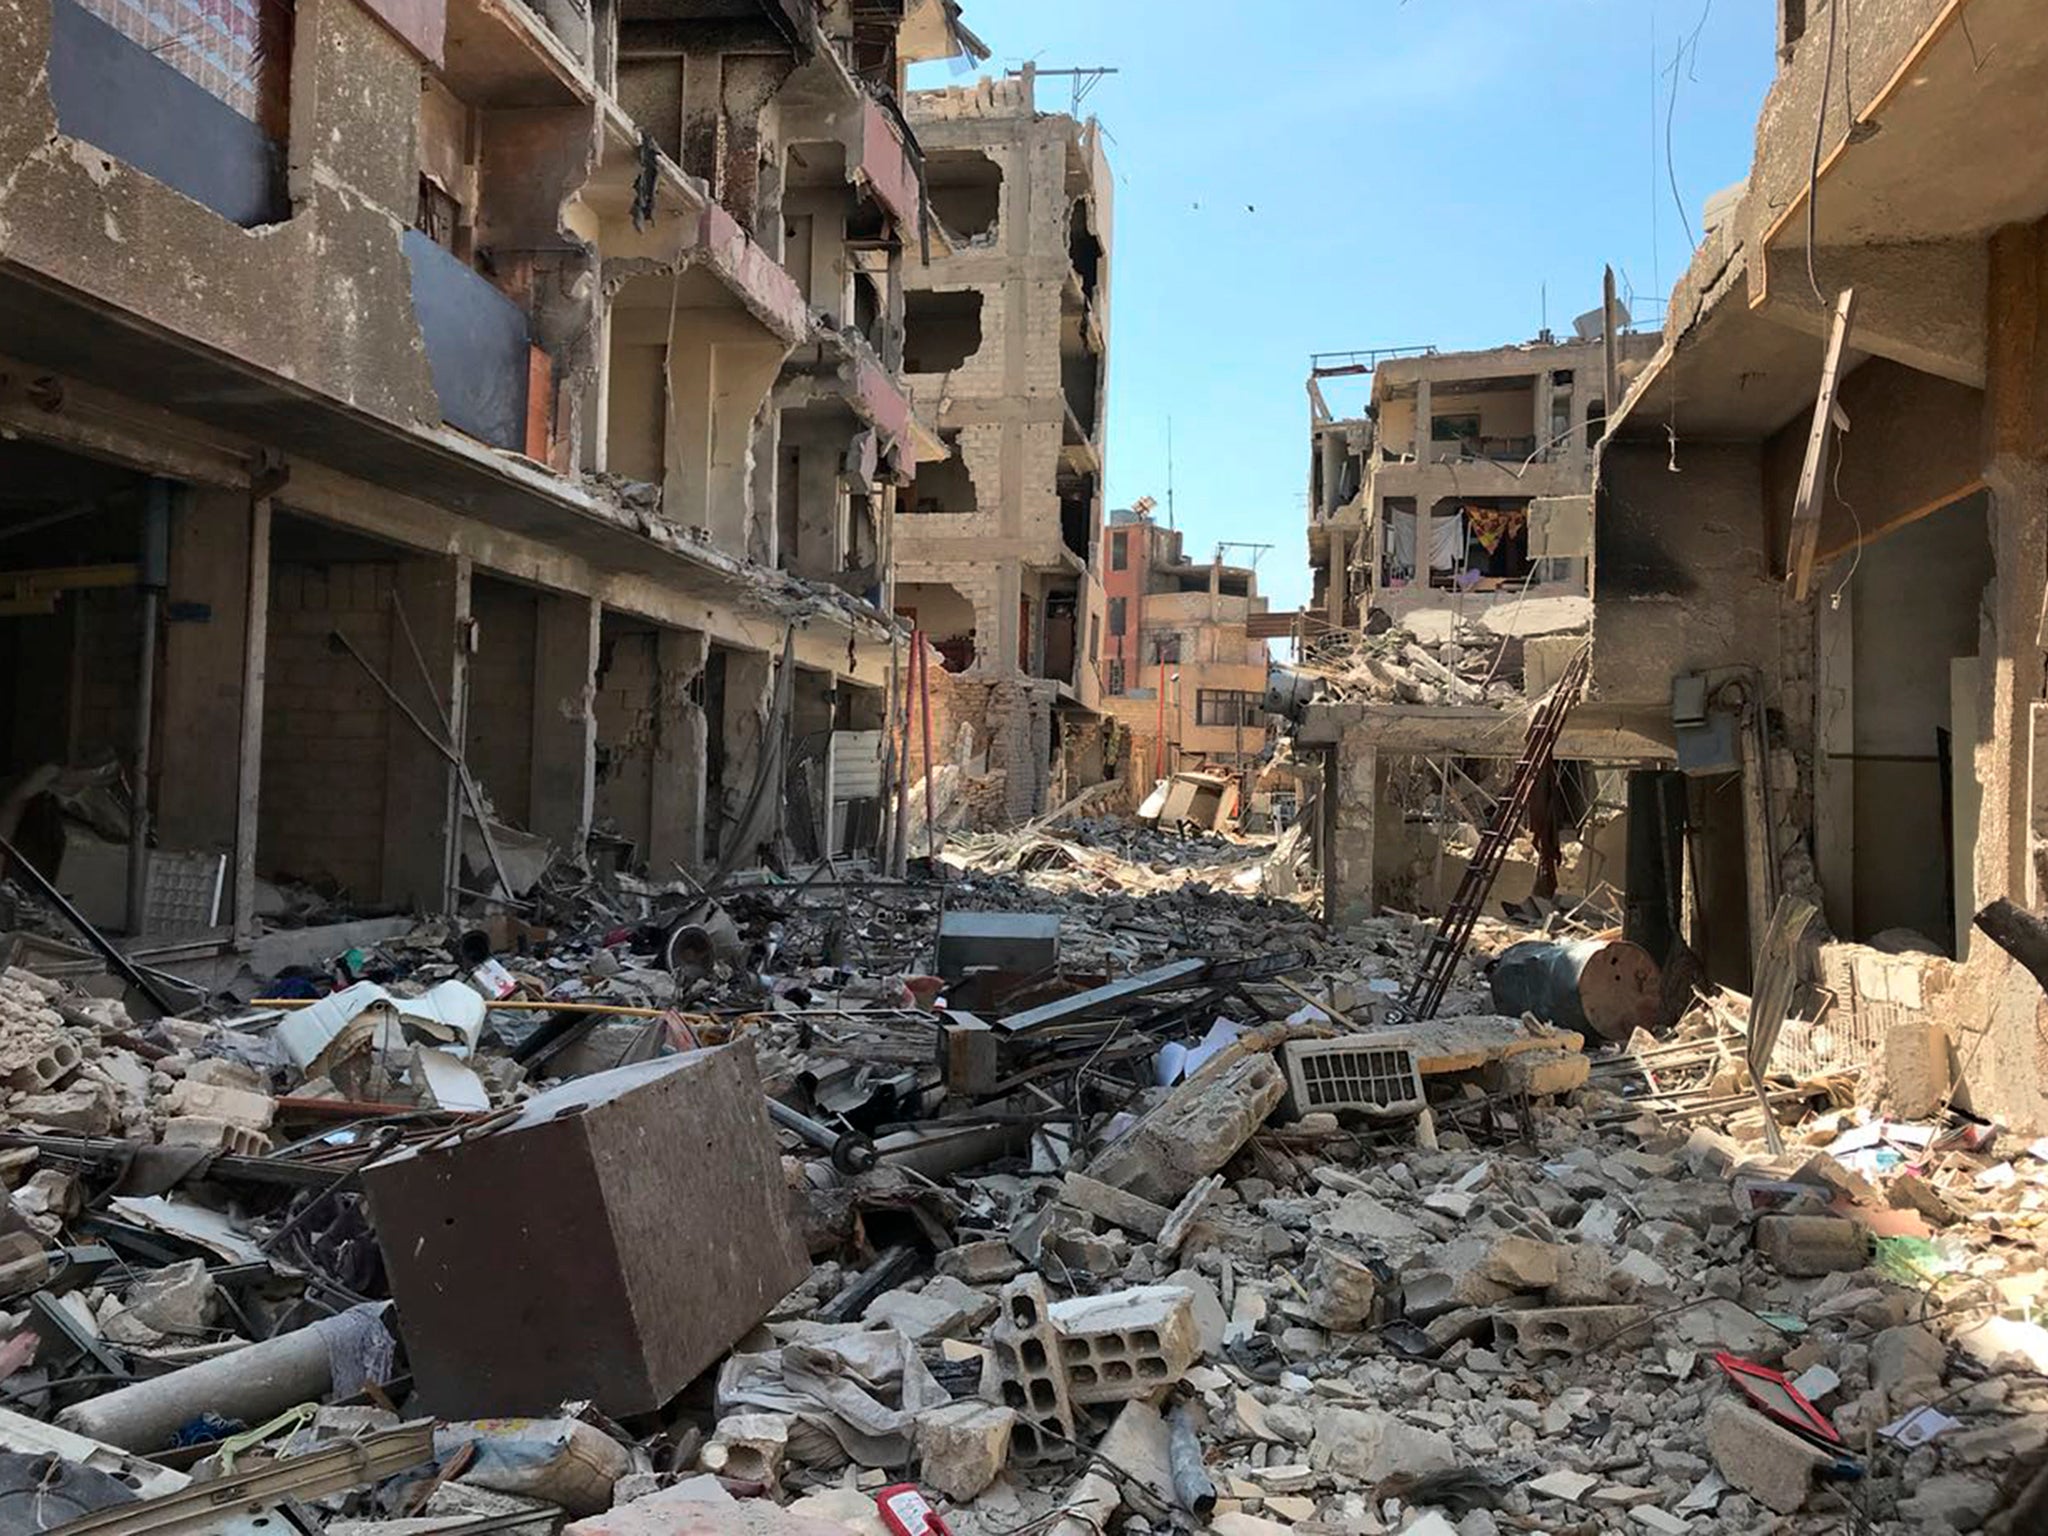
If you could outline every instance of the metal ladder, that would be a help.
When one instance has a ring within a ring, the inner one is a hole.
[[[1434,1018],[1525,813],[1540,774],[1546,770],[1570,712],[1589,677],[1591,644],[1578,651],[1531,719],[1507,794],[1497,801],[1489,825],[1480,833],[1477,848],[1427,949],[1417,973],[1396,1009],[1403,1022]]]

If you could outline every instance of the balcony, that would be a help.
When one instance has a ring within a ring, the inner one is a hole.
[[[545,414],[542,420],[542,453],[534,454],[529,443],[528,416],[531,374],[548,375],[535,366],[526,313],[480,274],[418,230],[406,230],[403,239],[415,312],[445,422],[494,447],[545,457]]]
[[[283,92],[286,65],[260,71],[245,113],[168,62],[190,52],[173,36],[157,47],[147,47],[71,0],[51,0],[52,31],[49,53],[49,86],[61,132],[102,150],[245,229],[287,219],[284,143],[265,130],[258,116],[282,119],[261,97]],[[261,37],[247,43],[259,55]]]

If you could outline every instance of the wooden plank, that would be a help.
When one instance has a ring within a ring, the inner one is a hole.
[[[1838,297],[1831,325],[1806,452],[1793,509],[1787,567],[1797,601],[1804,601],[1810,590],[1820,529],[1828,450],[1831,442],[1842,366],[1854,310],[1854,288],[1845,288]]]

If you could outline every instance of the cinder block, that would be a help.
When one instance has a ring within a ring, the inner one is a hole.
[[[1348,1110],[1372,1116],[1395,1117],[1417,1115],[1426,1103],[1412,1043],[1403,1035],[1388,1033],[1349,1036],[1335,1039],[1288,1041],[1282,1049],[1291,1112],[1298,1116],[1312,1112]]]
[[[989,1335],[996,1368],[995,1386],[999,1401],[1017,1414],[1011,1442],[1011,1460],[1021,1466],[1069,1459],[1073,1455],[1076,1426],[1058,1334],[1051,1321],[1049,1300],[1042,1278],[1035,1273],[1020,1276],[1002,1290],[998,1319]]]
[[[1180,1379],[1195,1361],[1200,1345],[1191,1292],[1177,1286],[1144,1286],[1092,1297],[1074,1298],[1052,1304],[1050,1311],[1072,1400],[1083,1404],[1122,1401],[1147,1395]]]
[[[1598,1305],[1501,1312],[1494,1315],[1495,1337],[1531,1358],[1553,1355],[1576,1355],[1638,1331],[1650,1315],[1645,1307],[1619,1305]]]
[[[1753,1235],[1754,1245],[1779,1272],[1792,1277],[1810,1277],[1860,1269],[1870,1262],[1865,1230],[1853,1221],[1831,1216],[1768,1215],[1757,1219]]]

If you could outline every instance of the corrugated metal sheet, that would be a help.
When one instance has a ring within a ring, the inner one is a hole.
[[[831,737],[831,754],[833,797],[835,801],[842,801],[879,798],[882,792],[881,771],[882,734],[879,730],[834,732]]]

